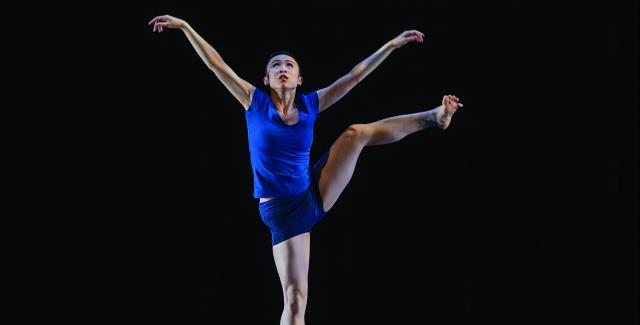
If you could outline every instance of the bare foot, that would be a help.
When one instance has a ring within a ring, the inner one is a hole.
[[[452,116],[456,112],[458,108],[463,107],[463,104],[459,102],[459,98],[455,96],[451,95],[444,96],[442,101],[442,105],[436,109],[436,121],[438,125],[442,130],[447,129],[451,122]]]

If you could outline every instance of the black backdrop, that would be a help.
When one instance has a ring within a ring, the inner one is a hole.
[[[7,12],[4,27],[2,113],[5,169],[3,223],[6,316],[21,324],[76,323],[277,324],[282,306],[281,289],[272,257],[269,232],[259,219],[256,200],[251,197],[252,181],[243,109],[198,58],[181,31],[152,33],[147,21],[165,12],[185,19],[219,51],[238,75],[258,86],[268,53],[288,48],[299,56],[305,81],[300,91],[307,93],[329,84],[405,29],[418,29],[426,34],[425,43],[403,46],[337,104],[320,115],[311,156],[314,161],[348,125],[434,108],[444,94],[456,94],[465,105],[446,132],[430,128],[391,145],[367,148],[361,156],[353,179],[330,213],[313,231],[307,324],[467,324],[487,321],[496,324],[571,324],[579,323],[636,324],[638,319],[638,34],[638,3],[563,6],[520,1],[489,4],[457,1],[394,1],[386,3],[321,2],[203,3],[175,2],[21,5]]]

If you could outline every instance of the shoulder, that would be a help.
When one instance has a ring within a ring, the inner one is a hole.
[[[316,114],[318,113],[318,107],[319,103],[317,90],[307,94],[301,94],[301,97],[304,102],[309,109]]]
[[[247,111],[261,107],[267,104],[268,96],[268,95],[258,88],[254,86],[252,86],[252,88],[250,92],[250,97],[249,106],[245,108],[245,111]]]

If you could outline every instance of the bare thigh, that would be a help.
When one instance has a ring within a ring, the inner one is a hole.
[[[329,150],[329,154],[325,165],[320,172],[319,181],[319,190],[325,212],[331,209],[349,182],[353,174],[359,156],[364,147],[368,144],[373,132],[372,127],[368,124],[354,124],[347,128],[332,145]]]
[[[273,246],[273,255],[285,298],[285,302],[289,300],[293,294],[300,295],[306,297],[308,289],[308,275],[310,255],[310,233],[307,232],[293,237]]]

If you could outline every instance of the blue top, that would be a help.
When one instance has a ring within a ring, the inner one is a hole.
[[[308,95],[297,94],[294,102],[299,114],[298,123],[288,126],[282,119],[269,95],[255,88],[250,105],[245,114],[247,126],[250,157],[254,178],[253,198],[286,196],[299,193],[307,189],[311,181],[310,168],[310,150],[313,140],[313,130],[319,107],[317,92],[313,92]]]

